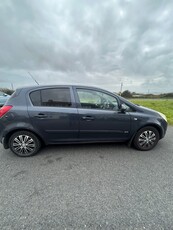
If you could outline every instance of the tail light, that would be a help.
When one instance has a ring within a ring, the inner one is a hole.
[[[0,110],[0,118],[1,118],[14,106],[9,105],[7,106],[3,106]]]

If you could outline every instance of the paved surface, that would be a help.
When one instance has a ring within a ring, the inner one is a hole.
[[[167,134],[165,139],[161,140],[155,149],[149,152],[140,152],[129,148],[123,144],[107,144],[56,146],[47,147],[40,152],[37,156],[30,158],[20,158],[12,154],[9,150],[4,150],[0,145],[0,229],[11,229],[15,230],[26,229],[46,230],[51,229],[125,229],[173,229],[173,127],[169,127]]]

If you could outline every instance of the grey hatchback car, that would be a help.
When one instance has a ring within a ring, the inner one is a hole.
[[[167,123],[165,115],[153,110],[148,109],[132,103],[117,95],[101,89],[93,87],[79,86],[70,86],[62,85],[60,86],[41,86],[21,88],[16,90],[10,98],[0,110],[0,140],[5,149],[10,148],[16,155],[24,157],[35,155],[43,145],[53,144],[76,143],[111,142],[127,142],[132,145],[137,149],[143,151],[150,150],[155,147],[159,140],[164,137],[167,129]]]

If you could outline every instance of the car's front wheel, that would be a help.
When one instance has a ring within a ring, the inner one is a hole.
[[[157,129],[151,126],[146,126],[148,127],[145,127],[139,130],[135,136],[134,140],[133,141],[134,146],[139,150],[144,151],[150,150],[154,148],[157,144],[159,140],[159,133]]]
[[[27,157],[35,155],[39,150],[41,146],[41,143],[37,136],[31,132],[27,131],[18,131],[14,133],[13,133],[9,140],[9,146],[12,152],[13,152],[17,155],[21,157]]]

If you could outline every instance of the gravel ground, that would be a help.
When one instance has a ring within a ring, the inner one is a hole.
[[[173,143],[172,139],[173,135],[173,127],[169,127],[166,137],[160,141],[154,150],[147,152],[142,152],[129,148],[124,144],[101,144],[49,146],[45,148],[36,156],[29,158],[20,158],[11,153],[10,150],[4,150],[0,144],[0,229],[11,229],[15,230],[26,229],[46,230],[51,229],[104,229],[138,229],[173,229]]]

